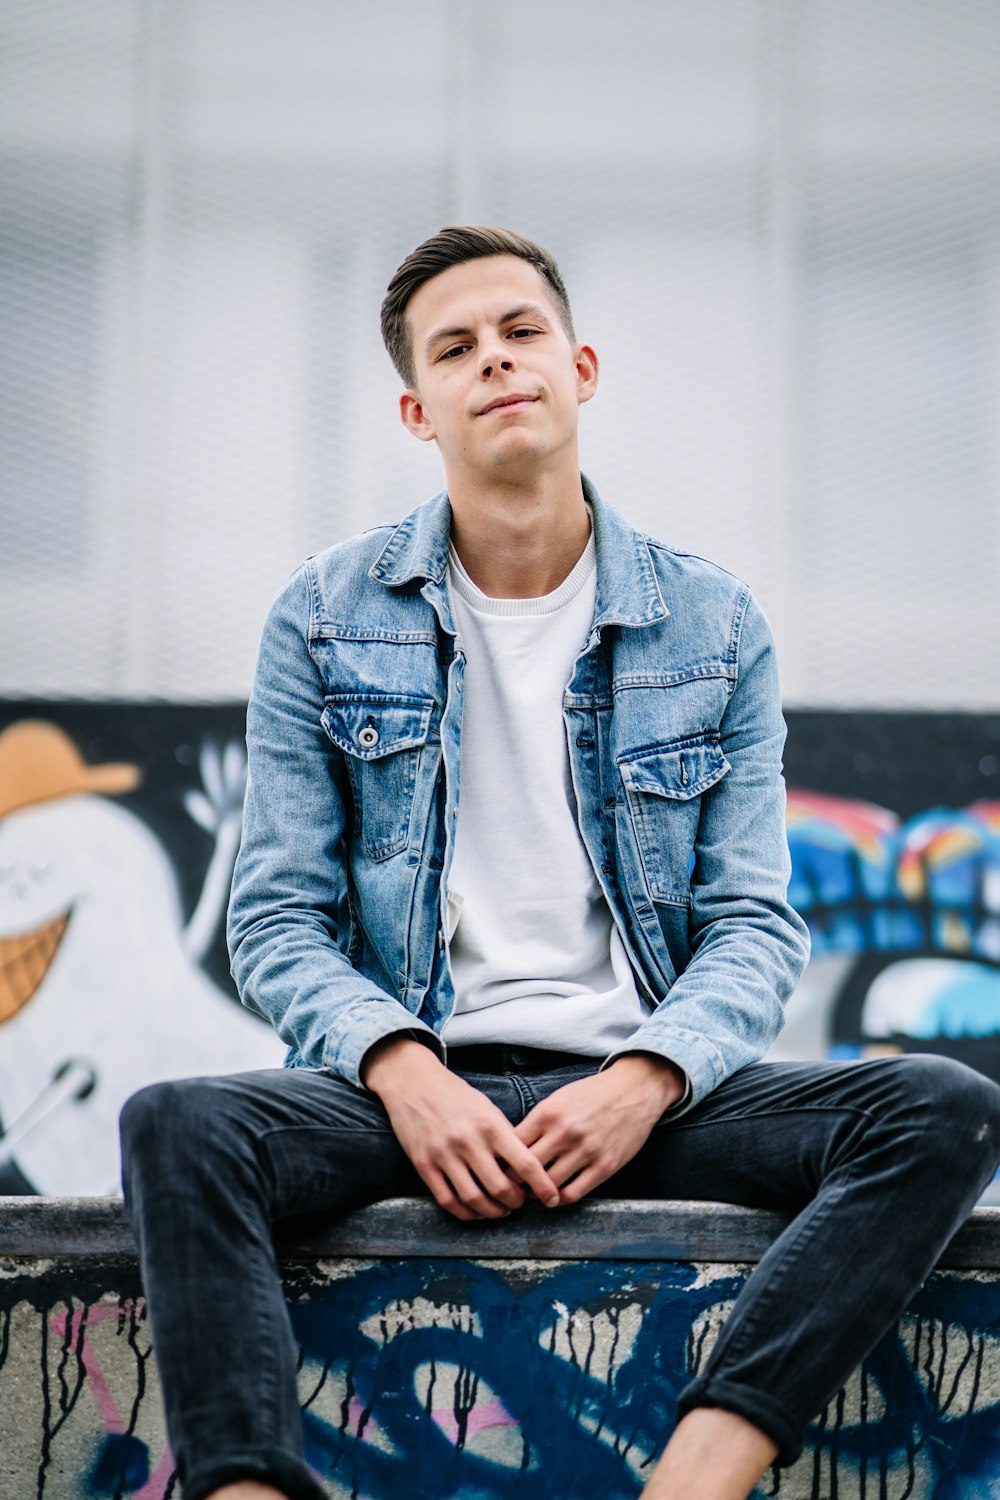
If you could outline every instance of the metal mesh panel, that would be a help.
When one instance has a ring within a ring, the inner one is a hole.
[[[404,511],[441,486],[437,459],[395,423],[396,380],[378,340],[377,307],[392,267],[427,232],[459,219],[511,223],[557,252],[573,297],[578,328],[603,354],[603,390],[583,414],[583,463],[608,498],[663,538],[721,560],[750,581],[775,624],[791,703],[997,707],[1000,686],[990,647],[1000,628],[997,408],[1000,397],[1000,99],[995,83],[1000,11],[977,0],[708,0],[700,6],[583,0],[329,4],[327,0],[9,1],[0,12],[0,478],[4,521],[0,563],[0,694],[227,699],[245,695],[266,602],[305,552]]]

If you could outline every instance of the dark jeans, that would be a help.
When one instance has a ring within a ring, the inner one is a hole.
[[[800,1451],[805,1426],[906,1305],[996,1169],[1000,1136],[1000,1088],[962,1065],[939,1057],[909,1056],[854,1064],[755,1064],[741,1071],[684,1116],[658,1125],[643,1148],[602,1190],[615,1196],[716,1200],[798,1211],[748,1281],[703,1371],[681,1393],[679,1413],[704,1404],[741,1413],[773,1438],[785,1463]],[[122,1115],[125,1196],[138,1241],[171,1440],[186,1500],[200,1500],[224,1483],[247,1477],[269,1482],[294,1500],[320,1500],[322,1493],[304,1464],[295,1378],[295,1352],[271,1238],[274,1222],[317,1212],[334,1214],[376,1199],[425,1192],[375,1096],[318,1071],[269,1070],[155,1085],[132,1097]],[[506,1047],[486,1054],[499,1071],[459,1070],[514,1121],[563,1084],[595,1070],[589,1060]],[[480,1049],[466,1049],[466,1061],[481,1066]]]

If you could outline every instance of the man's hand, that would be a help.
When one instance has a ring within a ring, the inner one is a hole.
[[[440,1206],[462,1221],[502,1217],[524,1204],[526,1188],[549,1207],[560,1202],[559,1190],[535,1153],[528,1149],[504,1115],[484,1094],[447,1069],[429,1048],[409,1037],[391,1037],[373,1047],[364,1062],[363,1083],[381,1098],[398,1141]]]
[[[683,1072],[669,1061],[646,1053],[625,1054],[600,1073],[566,1084],[532,1109],[514,1130],[559,1187],[559,1201],[562,1206],[578,1202],[635,1156],[666,1109],[683,1097],[687,1085]]]

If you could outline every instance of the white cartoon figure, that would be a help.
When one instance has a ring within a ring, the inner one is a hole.
[[[173,1077],[279,1066],[284,1049],[275,1034],[222,993],[197,966],[222,915],[237,841],[244,760],[235,746],[220,760],[202,756],[203,793],[188,793],[187,810],[216,840],[199,903],[186,929],[182,923],[173,868],[157,838],[141,820],[105,795],[132,790],[141,779],[137,767],[125,764],[85,765],[69,736],[52,724],[24,719],[0,733],[0,1126],[0,1169],[11,1162],[38,1193],[90,1195],[119,1192],[118,1113],[127,1096],[146,1083]]]

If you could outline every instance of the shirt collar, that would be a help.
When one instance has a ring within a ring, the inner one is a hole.
[[[597,594],[594,621],[595,629],[610,624],[641,626],[666,619],[670,615],[661,593],[649,549],[649,539],[599,496],[591,482],[582,475],[583,493],[592,507],[597,558]],[[418,579],[444,584],[448,564],[451,508],[447,494],[443,492],[414,510],[397,526],[368,572],[371,578],[392,588]]]

